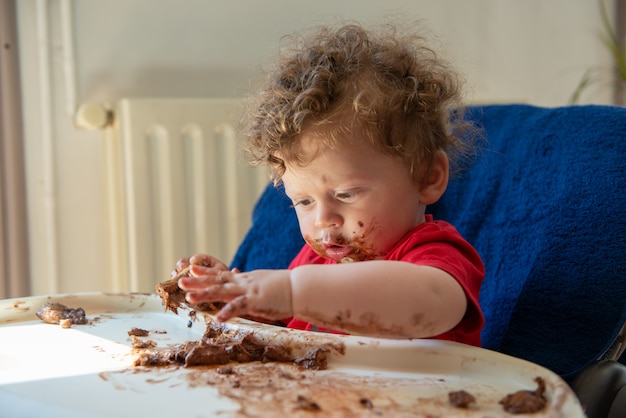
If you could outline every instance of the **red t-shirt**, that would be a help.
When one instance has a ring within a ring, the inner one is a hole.
[[[460,342],[477,346],[481,346],[480,333],[484,324],[484,318],[479,303],[479,293],[484,275],[484,268],[480,257],[472,246],[465,240],[461,236],[453,226],[443,221],[434,221],[431,215],[426,215],[426,221],[409,231],[383,259],[388,260],[399,260],[416,264],[434,267],[445,271],[456,279],[464,290],[468,301],[467,309],[462,321],[452,329],[433,338]],[[335,260],[324,258],[315,253],[309,245],[305,244],[299,254],[294,259],[288,268],[292,269],[300,265],[315,264],[336,264]],[[287,327],[291,328],[316,331],[335,332],[291,317],[287,323]]]

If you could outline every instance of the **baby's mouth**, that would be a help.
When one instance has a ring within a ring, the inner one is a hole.
[[[354,250],[354,248],[350,246],[330,245],[324,245],[324,250],[327,257],[335,260],[339,261],[349,256]]]

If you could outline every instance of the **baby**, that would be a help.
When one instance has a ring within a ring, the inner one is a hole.
[[[243,316],[282,321],[289,327],[390,338],[429,338],[446,339],[479,346],[484,319],[477,299],[485,271],[479,256],[451,225],[425,214],[426,206],[437,201],[447,188],[451,164],[469,151],[471,144],[459,133],[467,127],[460,110],[460,87],[456,76],[419,36],[400,35],[390,25],[375,33],[353,23],[339,28],[321,27],[307,37],[292,37],[293,45],[278,60],[266,83],[252,101],[248,115],[245,148],[253,164],[269,166],[275,184],[281,183],[294,206],[305,245],[286,270],[239,271],[208,255],[199,254],[178,263],[178,271],[190,264],[189,274],[177,282],[190,303],[225,302],[216,318],[221,321]]]

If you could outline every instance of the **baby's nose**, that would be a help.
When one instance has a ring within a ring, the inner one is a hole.
[[[326,206],[318,205],[317,211],[315,219],[315,227],[321,229],[339,227],[343,224],[343,219],[341,215],[330,207]]]

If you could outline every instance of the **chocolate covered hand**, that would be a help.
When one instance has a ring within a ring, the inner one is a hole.
[[[179,287],[187,292],[186,298],[188,302],[195,304],[206,302],[225,302],[226,304],[215,317],[220,321],[226,321],[233,317],[256,316],[268,319],[280,319],[292,316],[292,310],[290,272],[286,270],[257,270],[249,272],[240,272],[236,269],[229,271],[215,265],[207,267],[197,264],[191,263],[188,276],[181,277],[178,283]]]

